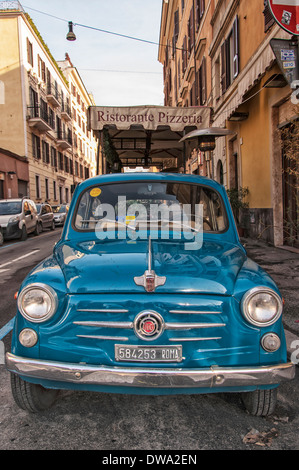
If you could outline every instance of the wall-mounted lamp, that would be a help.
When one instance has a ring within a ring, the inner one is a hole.
[[[247,112],[235,112],[227,119],[230,121],[237,121],[235,122],[243,121],[249,118],[249,113]]]
[[[76,40],[76,36],[73,31],[73,23],[71,22],[68,23],[69,31],[67,34],[66,39],[69,41],[74,41]]]
[[[14,177],[15,174],[16,176],[16,172],[14,171],[8,171],[7,174],[8,174],[10,179],[12,180]]]
[[[210,152],[214,150],[216,146],[216,137],[221,137],[234,134],[235,133],[227,129],[214,127],[209,128],[197,130],[192,131],[184,136],[179,142],[183,142],[187,140],[192,141],[197,141],[197,144],[200,151],[204,152],[204,157],[207,162],[207,171],[209,178],[213,171],[213,165],[210,169],[210,163],[212,163],[212,155],[205,152]]]

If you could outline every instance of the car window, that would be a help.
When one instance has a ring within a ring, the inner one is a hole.
[[[61,205],[63,206],[54,206],[53,208],[53,212],[56,213],[65,213],[66,211],[66,210],[65,206]]]
[[[201,185],[179,183],[151,182],[129,182],[110,184],[88,188],[81,196],[74,215],[74,226],[76,230],[90,231],[95,229],[97,222],[105,218],[123,225],[127,225],[131,222],[138,219],[148,223],[162,221],[166,217],[173,221],[177,220],[193,222],[200,206],[203,220],[203,231],[210,232],[220,232],[227,229],[227,219],[223,201],[220,195],[211,188]]]
[[[0,215],[13,215],[20,214],[22,211],[22,202],[10,201],[9,202],[3,201],[4,202],[0,202]]]

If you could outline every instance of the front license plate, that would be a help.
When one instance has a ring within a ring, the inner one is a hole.
[[[115,361],[122,361],[126,362],[130,361],[135,362],[182,362],[182,345],[172,346],[150,346],[152,347],[145,346],[125,345],[127,346],[115,344]]]

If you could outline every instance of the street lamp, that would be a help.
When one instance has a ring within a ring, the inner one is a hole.
[[[73,24],[74,23],[70,22],[68,24],[69,29],[69,33],[68,31],[66,38],[69,41],[74,41],[76,40],[76,36],[74,32],[73,31]]]
[[[197,140],[197,144],[200,151],[205,152],[209,151],[209,152],[214,150],[216,146],[216,138],[234,134],[235,133],[227,129],[221,128],[216,128],[210,127],[212,128],[201,129],[197,129],[185,135],[180,141],[181,142],[195,140]],[[208,164],[208,172],[210,177],[210,168]],[[209,162],[210,158],[207,159],[205,154],[205,160]]]

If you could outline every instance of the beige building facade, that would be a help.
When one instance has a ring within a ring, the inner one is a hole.
[[[96,140],[93,134],[85,134],[82,152],[78,153],[76,146],[77,120],[73,118],[73,110],[74,102],[70,87],[75,83],[77,88],[76,103],[82,98],[81,105],[82,115],[86,114],[86,107],[92,103],[79,76],[69,81],[52,55],[30,17],[23,9],[19,2],[0,2],[0,82],[1,86],[0,105],[0,147],[25,158],[28,162],[29,174],[28,195],[36,202],[48,201],[53,204],[69,203],[75,185],[86,178],[95,174]],[[78,116],[75,110],[74,116]]]

